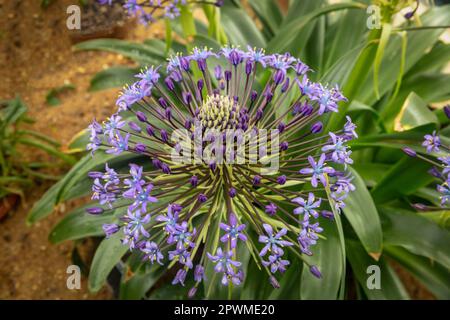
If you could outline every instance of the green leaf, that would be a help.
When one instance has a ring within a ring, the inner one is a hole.
[[[88,205],[80,207],[65,215],[51,231],[49,237],[50,242],[56,244],[68,240],[73,240],[80,239],[92,236],[100,236],[104,235],[102,228],[102,224],[111,223],[114,216],[110,214],[106,215],[92,215],[87,213],[85,209],[93,205]]]
[[[121,244],[121,237],[123,237],[122,231],[120,231],[108,239],[104,239],[100,244],[95,253],[89,274],[88,285],[90,292],[98,292],[102,287],[104,285],[109,274],[116,264],[120,261],[122,257],[128,250],[128,246]]]
[[[384,203],[396,199],[400,196],[413,194],[417,190],[429,184],[434,178],[426,172],[430,169],[430,165],[424,161],[406,156],[404,156],[401,160],[396,163],[383,177],[380,181],[374,188],[371,193],[374,200],[377,204]]]
[[[381,36],[380,37],[376,53],[374,63],[373,79],[374,85],[374,89],[376,96],[378,99],[380,98],[378,78],[379,74],[379,71],[382,59],[385,49],[390,37],[392,30],[392,25],[389,23],[384,23],[382,26]]]
[[[344,271],[343,267],[344,262],[342,249],[340,243],[338,230],[335,222],[324,219],[320,219],[320,224],[324,229],[323,234],[327,239],[320,239],[317,244],[313,249],[315,254],[307,259],[312,265],[316,265],[322,273],[322,279],[319,279],[312,275],[308,267],[305,265],[302,271],[300,291],[301,299],[337,299],[341,283],[341,279],[344,275]]]
[[[65,85],[55,88],[52,89],[47,93],[46,98],[46,103],[51,106],[56,106],[60,104],[61,102],[58,96],[61,94],[70,90],[74,90],[75,86],[72,84],[63,84]]]
[[[380,256],[382,249],[382,233],[381,224],[377,210],[370,194],[365,185],[364,181],[354,169],[350,168],[350,172],[354,178],[352,181],[356,189],[355,191],[349,193],[349,194],[345,201],[346,205],[344,209],[345,216],[352,226],[362,243],[365,249],[370,255],[376,259]]]
[[[439,123],[437,116],[431,111],[423,100],[415,93],[411,92],[406,100],[398,117],[396,121],[396,131],[407,130],[430,123],[434,123],[437,127]]]
[[[411,253],[401,247],[387,246],[386,251],[389,256],[393,258],[406,268],[414,276],[439,299],[448,300],[450,299],[450,282],[449,284],[450,274],[449,270],[438,264],[428,259]]]
[[[147,44],[134,43],[122,40],[116,39],[95,39],[80,43],[75,45],[75,49],[80,50],[97,50],[108,51],[118,53],[130,58],[138,62],[152,65],[153,64],[159,64],[165,60],[164,54],[164,50],[162,51]]]
[[[450,248],[448,245],[450,242],[450,233],[433,222],[413,212],[402,209],[387,207],[380,207],[379,211],[382,215],[382,221],[385,243],[387,245],[400,246],[415,254],[424,256],[441,264],[450,269]]]
[[[230,44],[240,46],[243,48],[247,48],[247,45],[254,46],[259,48],[263,48],[266,46],[266,42],[263,36],[256,26],[246,13],[242,10],[235,8],[229,7],[225,7],[221,9],[222,16],[221,14],[221,22],[230,42]]]
[[[146,293],[160,278],[163,273],[164,268],[159,266],[160,265],[154,264],[148,271],[144,272],[139,272],[135,274],[129,279],[125,281],[121,282],[120,291],[120,300],[134,300],[143,299]],[[126,273],[123,275],[126,276]]]
[[[105,70],[99,72],[91,79],[90,84],[89,91],[98,91],[118,87],[122,87],[126,84],[132,83],[136,81],[135,75],[139,72],[139,69],[119,66],[117,67],[112,67]]]
[[[280,25],[283,19],[283,16],[278,4],[277,4],[275,0],[250,0],[249,2],[251,6],[255,12],[264,24],[267,31],[272,34],[276,32]]]
[[[345,3],[341,3],[328,5],[318,8],[312,12],[304,16],[297,17],[288,23],[284,24],[278,31],[274,38],[272,38],[267,45],[268,52],[280,52],[280,53],[288,51],[287,48],[293,43],[294,37],[291,35],[296,35],[300,33],[305,26],[318,17],[335,11],[350,9],[361,9],[366,6],[356,2],[347,2]]]
[[[372,300],[400,300],[409,299],[408,294],[401,281],[389,265],[384,257],[382,257],[377,261],[369,256],[362,245],[356,241],[346,239],[347,252],[347,256],[356,279],[359,282],[367,297]],[[378,266],[381,273],[380,283],[381,287],[380,289],[369,289],[367,285],[368,280],[371,274],[370,269],[368,270],[368,266]]]

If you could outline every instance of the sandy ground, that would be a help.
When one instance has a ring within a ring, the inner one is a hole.
[[[129,64],[131,62],[119,55],[101,52],[73,52],[70,33],[65,26],[66,8],[75,0],[57,0],[46,10],[41,9],[37,0],[0,0],[0,99],[8,99],[19,95],[29,108],[29,115],[38,121],[32,125],[33,129],[56,139],[65,146],[75,134],[86,127],[93,118],[103,119],[113,112],[118,91],[114,89],[93,93],[88,92],[90,79],[99,71],[112,65]],[[27,190],[26,204],[18,206],[0,226],[0,299],[103,299],[111,297],[107,289],[95,295],[88,294],[86,287],[86,278],[82,282],[82,289],[71,291],[66,288],[66,267],[71,264],[72,242],[55,246],[50,244],[47,239],[49,232],[54,224],[63,216],[65,212],[58,212],[31,227],[25,226],[25,218],[32,205],[52,183],[45,183]],[[60,105],[53,107],[47,105],[45,100],[48,90],[71,82],[77,89],[63,94]],[[126,37],[131,40],[142,40],[149,36],[150,31],[139,27],[130,29]],[[35,161],[51,160],[44,154],[37,152],[27,152],[23,155]],[[93,248],[91,241],[87,241],[81,245],[84,256],[89,257]],[[56,169],[56,173],[62,173],[66,169]],[[155,27],[151,32],[155,33]]]

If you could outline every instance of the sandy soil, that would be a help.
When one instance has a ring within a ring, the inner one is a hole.
[[[99,71],[112,65],[131,64],[127,59],[119,55],[101,52],[73,52],[70,31],[65,27],[66,9],[75,0],[57,0],[46,10],[41,9],[37,0],[0,0],[0,99],[8,99],[19,95],[29,108],[29,115],[38,121],[31,126],[36,130],[56,139],[65,146],[75,134],[86,127],[93,118],[103,119],[111,114],[115,108],[114,103],[118,93],[117,88],[95,93],[88,92],[89,80]],[[86,287],[86,278],[82,282],[82,289],[73,291],[66,289],[66,267],[71,264],[71,254],[73,243],[66,243],[55,246],[48,242],[47,237],[53,225],[63,216],[65,212],[58,212],[31,227],[25,226],[25,218],[33,203],[47,190],[51,183],[45,183],[27,191],[26,204],[18,206],[0,226],[0,299],[103,299],[111,297],[107,289],[95,295],[88,294]],[[71,82],[77,89],[63,94],[60,105],[53,107],[48,106],[45,101],[48,90]],[[145,39],[150,34],[150,30],[131,27],[125,38],[137,41]],[[34,152],[23,155],[36,161],[51,160],[44,154]],[[80,246],[86,258],[90,256],[93,246],[89,240]],[[151,32],[158,35],[161,27],[156,27]],[[63,169],[55,169],[62,173]]]

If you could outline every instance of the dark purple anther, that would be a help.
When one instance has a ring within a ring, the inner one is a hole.
[[[190,62],[188,58],[184,57],[180,57],[180,67],[185,71],[189,71],[190,69]]]
[[[322,122],[318,121],[320,122],[317,122],[311,126],[311,133],[316,134],[322,131],[323,127]]]
[[[258,95],[257,91],[253,90],[251,93],[251,96],[250,97],[252,102],[256,101]]]
[[[326,218],[330,220],[333,220],[334,219],[334,215],[331,211],[325,210],[321,211],[321,213],[322,217]]]
[[[192,125],[192,123],[190,119],[186,119],[184,125],[184,126],[187,130],[191,130],[190,129]]]
[[[158,169],[161,169],[162,167],[162,163],[158,158],[154,158],[152,161],[153,166]]]
[[[216,162],[213,162],[209,163],[209,166],[210,170],[215,171],[217,167],[217,166]]]
[[[86,209],[86,212],[93,215],[98,215],[104,212],[104,209],[100,207],[91,207]]]
[[[446,105],[443,109],[444,109],[444,112],[448,119],[449,118],[450,120],[450,105]]]
[[[277,177],[277,183],[281,185],[284,185],[286,183],[287,179],[288,178],[284,175],[280,175],[282,176]]]
[[[175,89],[175,85],[173,81],[170,77],[168,77],[164,79],[166,86],[170,91],[174,91]]]
[[[310,272],[316,277],[320,279],[322,278],[322,275],[317,266],[313,265],[310,268]]]
[[[150,125],[148,125],[146,129],[147,133],[151,136],[154,136],[155,134],[153,127]]]
[[[101,172],[93,171],[88,173],[88,177],[94,179],[99,178],[99,179],[103,177],[103,173]]]
[[[285,73],[281,70],[277,70],[275,73],[273,78],[276,85],[278,85],[280,84],[284,81],[285,77]]]
[[[103,224],[102,228],[107,238],[108,238],[120,230],[119,226],[117,224]]]
[[[251,74],[251,73],[253,69],[253,63],[251,61],[247,61],[246,64],[245,68],[245,72],[247,75]]]
[[[164,172],[162,173],[169,174],[171,173],[170,167],[167,164],[163,163],[161,165],[161,170]]]
[[[278,129],[280,134],[283,133],[286,127],[286,125],[282,122],[280,122],[279,126],[278,124]]]
[[[199,79],[197,82],[197,87],[199,91],[202,91],[204,86],[204,82],[203,79]]]
[[[207,199],[206,195],[202,194],[199,194],[198,197],[198,201],[202,203],[206,202],[207,200]]]
[[[286,79],[282,87],[281,88],[281,92],[284,93],[289,89],[290,82],[290,78],[289,77],[287,78]]]
[[[190,179],[190,184],[194,187],[196,187],[198,184],[198,177],[195,175],[193,175]]]
[[[182,94],[184,103],[188,105],[190,105],[191,101],[192,101],[192,97],[191,93],[187,92],[183,92]]]
[[[256,117],[255,115],[256,121],[258,121],[262,118],[263,114],[263,110],[262,109],[258,109],[256,113]]]
[[[405,154],[411,157],[416,157],[417,154],[416,153],[414,150],[408,147],[406,147],[402,149]]]
[[[285,141],[281,143],[280,146],[281,151],[286,151],[288,148],[288,143],[289,142]]]
[[[253,179],[252,185],[253,184],[255,186],[259,185],[261,182],[262,177],[258,175],[255,175]]]
[[[134,122],[130,121],[129,123],[128,121],[128,125],[130,129],[136,132],[140,132],[142,131],[141,127]]]
[[[159,104],[164,108],[167,108],[168,106],[168,105],[167,101],[163,98],[162,97],[158,99]]]
[[[138,153],[144,153],[146,151],[146,147],[145,145],[141,143],[137,143],[135,147],[135,151]]]
[[[269,281],[272,286],[276,289],[279,289],[280,287],[280,285],[276,278],[274,276],[270,276]]]
[[[147,117],[143,112],[139,111],[137,111],[136,114],[137,119],[142,122],[146,122],[147,121]]]
[[[225,79],[226,81],[230,81],[232,76],[232,75],[231,71],[227,71],[229,70],[225,71]]]
[[[232,187],[230,188],[228,193],[231,198],[234,198],[236,196],[237,192],[235,188]]]
[[[164,142],[168,142],[168,140],[169,140],[167,131],[163,129],[161,129],[160,132],[161,138]]]
[[[205,72],[206,68],[206,60],[204,59],[200,59],[197,61],[198,67],[202,72]]]
[[[221,80],[222,78],[222,69],[220,65],[217,65],[214,69],[215,78],[218,80]]]
[[[172,112],[170,107],[168,107],[167,109],[166,107],[165,114],[166,119],[170,121],[172,116]]]

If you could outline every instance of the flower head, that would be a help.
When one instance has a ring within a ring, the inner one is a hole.
[[[94,121],[89,128],[90,138],[88,149],[94,152],[104,152],[121,157],[119,163],[127,161],[129,153],[134,156],[125,170],[116,170],[111,166],[105,166],[105,172],[91,172],[93,197],[100,205],[87,210],[91,214],[102,214],[113,209],[120,222],[103,226],[107,237],[123,229],[122,242],[148,262],[176,266],[177,272],[172,283],[184,285],[188,276],[193,276],[195,283],[189,294],[194,295],[199,282],[204,278],[204,269],[213,264],[224,285],[239,285],[246,279],[239,259],[243,250],[249,250],[267,272],[271,285],[279,286],[276,277],[291,265],[286,250],[295,251],[292,256],[311,255],[322,229],[319,223],[319,214],[330,217],[329,212],[344,207],[346,196],[355,189],[345,165],[352,163],[346,142],[356,137],[355,126],[349,117],[342,131],[321,133],[325,127],[320,119],[323,113],[337,111],[338,104],[345,99],[336,87],[323,86],[308,79],[309,67],[289,54],[266,55],[262,49],[252,48],[225,47],[217,52],[207,48],[195,48],[190,55],[176,54],[164,65],[145,68],[136,76],[136,82],[127,87],[117,101],[118,111],[101,125]],[[140,14],[139,3],[129,9]],[[329,191],[330,198],[325,197],[323,188]],[[194,261],[199,263],[194,269]]]

